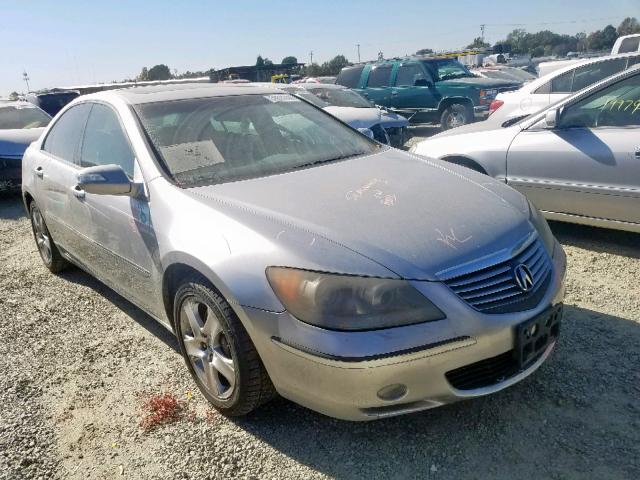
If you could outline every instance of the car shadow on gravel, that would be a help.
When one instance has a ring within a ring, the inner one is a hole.
[[[329,418],[282,399],[267,404],[246,418],[232,419],[237,425],[289,457],[333,478],[630,478],[633,470],[639,466],[638,454],[640,406],[633,399],[638,398],[637,367],[640,361],[640,325],[635,321],[567,305],[560,344],[548,362],[523,382],[494,395],[413,414],[366,423],[346,422]]]
[[[26,212],[19,193],[0,193],[0,219],[11,220],[17,220],[26,216]]]
[[[602,253],[606,253],[640,259],[640,234],[631,232],[592,227],[583,225],[560,222],[548,222],[551,228],[558,241],[562,244]]]
[[[91,275],[78,268],[72,268],[61,273],[60,277],[68,281],[90,288],[113,304],[140,325],[176,352],[179,353],[179,347],[175,336],[161,325],[152,317]]]

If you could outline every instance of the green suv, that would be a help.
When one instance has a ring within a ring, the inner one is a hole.
[[[443,130],[449,129],[472,122],[476,118],[486,118],[489,113],[489,106],[497,94],[505,91],[516,90],[522,86],[520,82],[477,77],[454,58],[442,57],[414,57],[410,58],[387,60],[371,64],[362,64],[343,68],[335,83],[354,89],[376,104],[409,116],[412,121],[423,122],[439,121]]]

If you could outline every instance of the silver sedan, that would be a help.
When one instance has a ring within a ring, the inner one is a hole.
[[[450,168],[383,146],[295,96],[265,88],[198,84],[132,88],[80,97],[59,113],[42,137],[27,150],[23,166],[23,197],[31,218],[35,240],[45,265],[55,273],[71,263],[85,269],[176,333],[187,367],[204,396],[225,415],[244,415],[278,394],[311,408],[342,419],[367,420],[421,410],[502,390],[531,374],[547,359],[559,339],[566,257],[543,219],[521,194],[498,182],[455,166]]]
[[[539,112],[524,118],[516,118],[497,125],[491,122],[474,124],[440,134],[414,145],[411,151],[415,154],[442,159],[489,175],[521,191],[550,219],[631,231],[640,232],[640,89],[640,67],[636,67],[609,78]]]

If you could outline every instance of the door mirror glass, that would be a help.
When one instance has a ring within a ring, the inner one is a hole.
[[[552,109],[546,112],[545,119],[546,127],[552,129],[550,128],[555,128],[558,122],[558,115],[559,113],[557,109]]]
[[[81,169],[78,174],[78,188],[88,193],[103,195],[116,195],[133,196],[136,189],[123,169],[119,165],[112,164],[108,165],[103,165]]]
[[[420,79],[416,79],[414,83],[415,86],[419,86],[426,87],[431,85],[431,83],[428,79],[424,78],[418,78]]]

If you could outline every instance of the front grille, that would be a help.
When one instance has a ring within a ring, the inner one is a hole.
[[[512,258],[494,265],[450,278],[444,281],[449,288],[473,308],[484,313],[507,313],[526,310],[535,307],[544,295],[551,278],[551,265],[550,258],[540,240],[536,238]],[[523,291],[515,281],[514,268],[522,264],[526,265],[532,274],[534,286],[527,291]]]
[[[514,349],[500,355],[479,361],[475,363],[447,372],[445,375],[450,384],[455,388],[459,390],[469,390],[486,387],[500,383],[513,376],[519,371],[518,363]]]

